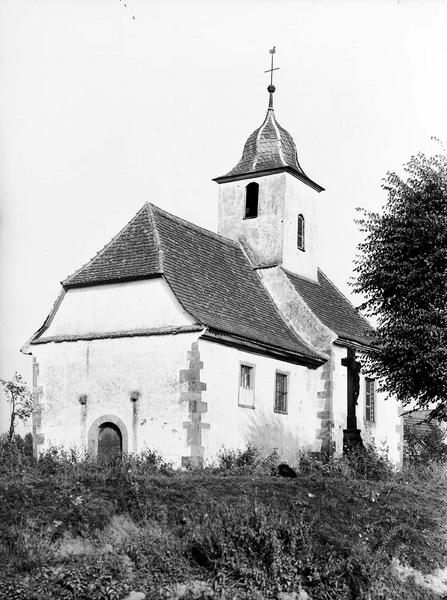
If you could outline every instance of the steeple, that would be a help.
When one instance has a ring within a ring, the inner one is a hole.
[[[245,144],[241,158],[234,168],[227,173],[214,179],[218,183],[261,176],[281,172],[288,172],[319,192],[323,191],[322,187],[310,179],[303,170],[299,162],[295,143],[292,137],[276,120],[273,104],[273,95],[277,88],[273,84],[273,72],[279,69],[273,67],[273,56],[275,52],[275,47],[270,51],[271,57],[271,68],[265,72],[270,74],[270,83],[267,89],[269,96],[268,108],[263,124],[249,136]]]
[[[273,72],[279,69],[273,66],[274,47],[271,51],[271,68],[265,72],[270,74],[270,82],[267,88],[269,96],[267,112],[262,125],[249,136],[245,144],[241,158],[234,168],[224,175],[214,179],[219,184],[219,206],[218,229],[220,234],[242,243],[256,268],[267,268],[281,266],[292,273],[317,281],[317,262],[316,258],[317,242],[316,192],[320,192],[324,189],[306,175],[298,160],[297,150],[293,138],[276,120],[272,97],[277,89],[273,84]]]

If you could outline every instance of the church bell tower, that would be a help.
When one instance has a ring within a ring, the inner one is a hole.
[[[256,267],[265,268],[279,265],[292,273],[317,281],[317,269],[316,256],[317,238],[316,195],[324,189],[308,177],[299,164],[296,147],[292,137],[276,120],[273,105],[274,87],[273,80],[273,56],[276,49],[272,49],[271,54],[270,84],[268,88],[269,102],[267,113],[262,125],[249,136],[244,147],[242,157],[234,168],[225,175],[215,178],[219,186],[218,232],[222,235],[240,242]]]

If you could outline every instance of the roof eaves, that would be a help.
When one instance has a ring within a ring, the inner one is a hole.
[[[257,353],[265,354],[290,363],[299,364],[313,368],[317,368],[326,362],[328,358],[324,356],[313,353],[306,354],[301,352],[285,349],[281,347],[241,336],[212,328],[207,328],[201,337],[205,339],[226,345],[242,348]]]
[[[65,289],[63,287],[59,293],[49,313],[45,319],[42,325],[31,337],[20,349],[20,352],[24,354],[32,354],[29,350],[29,346],[33,344],[48,328],[53,320],[56,313],[66,293]]]
[[[324,191],[324,188],[309,178],[290,166],[285,166],[283,167],[277,167],[270,169],[266,169],[258,171],[253,171],[235,174],[232,175],[228,174],[211,179],[219,184],[233,181],[268,176],[276,173],[287,172],[318,192]]]
[[[368,341],[359,337],[351,336],[345,336],[339,335],[333,343],[338,346],[348,347],[371,354],[378,351],[377,348],[372,347],[372,343],[368,343]]]
[[[87,281],[83,282],[67,283],[64,282],[63,285],[64,289],[84,288],[88,287],[101,286],[113,284],[130,282],[135,281],[147,280],[163,276],[163,271],[157,270],[156,272],[148,274],[142,275],[123,276],[107,279],[103,279]]]
[[[33,345],[40,345],[54,342],[55,343],[83,341],[89,341],[107,339],[112,339],[132,337],[143,337],[169,335],[176,335],[184,333],[189,333],[202,331],[203,327],[197,324],[191,324],[193,325],[138,329],[106,332],[102,333],[88,333],[76,335],[66,335],[50,336],[36,339],[29,343]]]

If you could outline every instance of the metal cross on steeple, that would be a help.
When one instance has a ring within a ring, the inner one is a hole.
[[[270,84],[267,89],[270,95],[269,100],[269,109],[273,109],[273,94],[276,88],[273,84],[273,73],[275,70],[279,70],[279,68],[274,68],[274,55],[276,51],[276,46],[273,47],[273,48],[269,50],[269,52],[271,56],[271,67],[270,69],[265,71],[265,73],[270,73]]]

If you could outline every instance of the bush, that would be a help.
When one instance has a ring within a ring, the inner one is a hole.
[[[447,428],[436,421],[422,422],[406,420],[404,430],[404,461],[415,464],[426,464],[432,461],[447,462]]]
[[[267,455],[253,445],[249,444],[244,450],[222,449],[219,453],[217,459],[217,463],[211,470],[216,473],[231,474],[251,473],[256,474],[277,474],[277,468],[279,461],[279,456],[275,449],[272,453]]]
[[[31,434],[27,433],[23,438],[16,433],[10,441],[7,434],[0,435],[0,472],[9,473],[22,469],[27,466],[34,464],[33,451],[33,439]]]
[[[395,471],[393,466],[388,457],[387,448],[385,447],[380,450],[373,444],[365,444],[365,446],[354,447],[346,453],[342,455],[334,455],[326,459],[314,455],[309,453],[303,453],[299,455],[299,470],[304,474],[310,474],[314,472],[323,475],[373,481],[388,481],[393,475]]]

